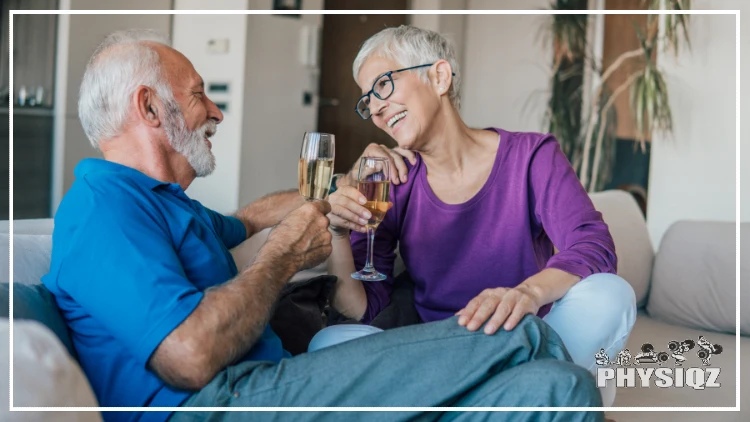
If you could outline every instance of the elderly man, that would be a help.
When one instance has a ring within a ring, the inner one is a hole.
[[[70,328],[79,359],[101,405],[122,407],[365,406],[600,406],[600,397],[588,372],[571,363],[559,337],[536,317],[527,317],[512,333],[502,331],[492,336],[467,331],[452,320],[391,330],[295,357],[284,351],[277,335],[268,327],[269,315],[282,286],[298,271],[321,263],[331,253],[327,202],[304,203],[292,192],[268,196],[227,217],[208,209],[184,194],[193,179],[210,174],[215,165],[210,139],[224,116],[204,92],[203,81],[188,59],[151,31],[126,31],[109,35],[89,60],[80,90],[79,113],[86,135],[105,159],[84,159],[75,169],[76,179],[55,216],[51,270],[42,281],[54,294]],[[104,412],[106,420],[241,420],[244,415],[234,412],[199,414],[188,409],[177,412]],[[253,264],[239,272],[228,250],[263,228],[274,227]],[[601,413],[585,412],[536,415],[513,413],[508,418],[542,420],[600,420]],[[295,420],[343,419],[343,414],[302,412],[294,415]],[[418,411],[388,415],[396,419],[414,418]],[[283,419],[286,414],[261,413],[261,419]],[[378,420],[383,416],[365,412],[356,419]],[[487,415],[463,414],[462,419],[486,419]],[[439,418],[439,413],[425,413],[421,419]]]

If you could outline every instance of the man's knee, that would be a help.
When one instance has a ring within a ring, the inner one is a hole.
[[[559,377],[563,378],[558,382],[570,389],[570,393],[567,405],[573,407],[602,407],[602,400],[600,391],[596,387],[595,379],[589,371],[581,366],[571,362],[561,362],[568,368],[561,372]]]
[[[540,317],[530,314],[526,314],[511,332],[518,331],[525,332],[531,341],[543,341],[552,343],[558,345],[563,345],[563,341],[555,331],[545,322]]]
[[[554,403],[549,403],[548,406],[565,407],[602,407],[601,395],[595,384],[595,380],[591,373],[584,368],[571,362],[550,359],[537,361],[533,364],[528,366],[523,378],[531,380],[536,380],[531,388],[547,389],[549,395]]]

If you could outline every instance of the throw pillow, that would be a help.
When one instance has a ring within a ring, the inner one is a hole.
[[[14,320],[17,321],[22,319],[38,321],[51,329],[72,356],[76,356],[68,328],[56,304],[54,297],[43,284],[34,285],[14,284],[13,300],[14,308]],[[0,317],[9,318],[9,284],[0,282]]]
[[[750,293],[746,287],[741,290],[740,304],[740,327],[736,327],[736,243],[735,222],[724,222],[679,221],[673,224],[666,232],[661,242],[654,266],[652,286],[647,308],[650,315],[663,321],[688,327],[734,334],[738,329],[742,335],[750,335]],[[740,262],[741,285],[748,286],[750,247],[741,251]],[[741,238],[750,238],[750,223],[740,223]]]
[[[14,321],[13,365],[14,369],[13,379],[14,407],[97,407],[98,403],[92,390],[80,367],[65,351],[57,337],[45,326],[35,321],[20,321]],[[98,411],[82,412],[9,412],[7,407],[0,406],[0,421],[45,421],[52,420],[66,422],[70,421],[97,422],[103,419]],[[9,337],[9,321],[3,318],[0,322],[0,356],[0,362],[9,362],[10,356],[7,341]],[[0,379],[9,380],[9,365],[0,365]],[[0,383],[0,395],[7,398],[9,383]]]

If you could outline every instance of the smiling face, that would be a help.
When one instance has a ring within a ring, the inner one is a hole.
[[[216,131],[216,125],[223,120],[223,115],[216,105],[205,94],[203,80],[186,57],[175,50],[169,48],[162,56],[163,69],[173,91],[174,99],[173,104],[165,104],[166,109],[164,127],[169,142],[176,151],[184,156],[195,171],[197,177],[203,177],[212,173],[215,167],[215,157],[211,151],[212,143],[208,140]]]
[[[416,71],[405,71],[392,74],[393,84],[393,93],[386,100],[381,100],[374,95],[370,95],[369,109],[372,115],[371,119],[376,126],[387,133],[398,143],[399,147],[419,151],[424,145],[427,133],[439,111],[441,106],[441,96],[437,88],[420,78]],[[404,67],[392,59],[374,55],[365,61],[360,70],[357,81],[363,95],[371,90],[375,81],[386,72],[400,69]]]

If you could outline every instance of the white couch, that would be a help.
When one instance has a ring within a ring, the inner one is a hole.
[[[742,294],[741,337],[738,342],[734,336],[735,284],[734,223],[680,222],[670,228],[655,257],[642,214],[633,198],[623,191],[608,191],[591,195],[595,205],[601,211],[614,239],[619,261],[618,272],[634,287],[639,305],[639,315],[627,346],[634,356],[644,343],[652,343],[659,350],[665,350],[670,340],[697,339],[700,334],[723,346],[723,354],[713,357],[712,366],[721,368],[721,388],[696,391],[689,388],[624,388],[618,388],[615,407],[733,407],[736,399],[736,358],[742,346],[741,357],[750,358],[750,288]],[[16,406],[93,406],[96,402],[77,365],[54,334],[39,323],[15,320],[14,389]],[[19,283],[39,283],[39,277],[48,271],[52,224],[52,220],[27,220],[14,222],[14,282]],[[608,412],[607,416],[619,422],[672,420],[711,422],[748,421],[750,417],[746,412],[662,413]],[[98,413],[23,413],[3,414],[0,409],[0,420],[100,420]],[[263,232],[246,241],[232,252],[240,268],[252,262],[267,233]],[[0,251],[0,283],[8,283],[8,252]],[[744,285],[748,286],[750,248],[746,248],[742,258]],[[0,323],[0,350],[7,352],[7,320]],[[8,224],[4,221],[0,226],[0,241],[8,248]],[[296,280],[323,273],[326,266],[322,266],[297,275]],[[750,402],[750,387],[745,386],[740,401]],[[40,388],[44,382],[67,387],[62,389]],[[741,375],[750,380],[750,369],[744,364]],[[5,396],[8,383],[0,383],[0,396]],[[743,224],[742,233],[750,234],[750,224]],[[692,367],[700,364],[694,356],[689,358]],[[8,370],[8,365],[0,365],[0,373]],[[50,365],[34,365],[36,360]],[[397,262],[397,273],[404,265]]]

